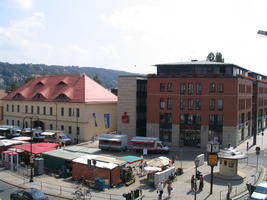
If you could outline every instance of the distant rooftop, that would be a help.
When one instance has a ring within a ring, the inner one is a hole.
[[[99,84],[84,74],[77,74],[75,75],[58,75],[54,76],[52,75],[36,76],[36,77],[4,97],[3,100],[15,100],[22,101],[20,100],[29,101],[52,101],[75,102],[93,103],[98,102],[117,102],[117,97],[109,91]]]
[[[191,60],[193,61],[185,62],[180,62],[170,63],[156,64],[153,66],[177,66],[181,65],[182,66],[186,65],[193,66],[208,66],[206,65],[213,66],[211,65],[216,66],[230,66],[228,65],[234,66],[241,69],[248,71],[250,71],[246,69],[237,65],[230,63],[215,62],[203,60],[202,61],[196,60]]]

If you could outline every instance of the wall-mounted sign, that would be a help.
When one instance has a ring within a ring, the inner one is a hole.
[[[128,116],[127,112],[123,112],[125,113],[121,116],[121,119],[122,123],[129,123],[129,114]]]

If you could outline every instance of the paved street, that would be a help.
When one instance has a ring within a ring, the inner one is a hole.
[[[168,198],[165,189],[164,198],[177,200],[177,199],[186,200],[191,200],[195,197],[190,191],[190,178],[194,172],[194,163],[193,161],[196,156],[201,153],[199,148],[183,148],[183,151],[174,150],[167,156],[171,158],[176,157],[175,167],[182,167],[184,170],[184,174],[177,177],[177,181],[172,184],[174,189],[171,198]],[[34,183],[30,183],[24,178],[8,170],[0,170],[0,176],[3,180],[12,182],[12,184],[17,184],[24,187],[32,187],[39,188],[48,193],[66,197],[72,198],[75,190],[75,184],[67,179],[58,179],[51,176],[45,175],[34,177]],[[252,146],[248,152],[249,156],[248,161],[248,166],[246,160],[242,160],[239,164],[239,170],[246,174],[246,178],[241,181],[231,181],[233,188],[232,196],[236,196],[240,194],[244,191],[246,191],[246,183],[255,183],[255,181],[260,181],[265,180],[266,172],[265,168],[259,167],[258,174],[255,166],[257,157],[255,153],[255,146]],[[136,188],[141,188],[145,196],[144,200],[151,200],[157,198],[157,194],[155,189],[147,184],[146,177],[138,177],[135,183],[127,187],[123,186],[124,187],[112,188],[105,192],[101,192],[92,190],[93,198],[94,200],[113,199],[123,199],[122,194],[130,191]],[[207,200],[225,200],[227,185],[229,181],[214,177],[213,194],[209,196],[210,186],[210,168],[205,164],[198,169],[204,174],[204,190],[197,194],[197,199],[200,200],[204,199]],[[9,200],[8,194],[16,188],[3,184],[1,186],[2,193],[0,193],[0,197]],[[267,152],[266,148],[261,151],[259,158],[259,165],[263,165],[267,168],[266,156]],[[125,154],[132,154],[132,152],[114,152],[102,151],[98,153],[106,155],[122,156]],[[257,144],[261,144],[261,141],[263,141],[262,147],[267,146],[267,136],[265,135],[263,140],[259,136]],[[237,149],[243,152],[246,152],[246,142],[239,145]],[[144,158],[146,159],[150,159],[159,155],[150,155]],[[246,196],[243,196],[235,199],[244,200]],[[215,175],[218,171],[218,167],[214,167]],[[247,141],[252,145],[252,137]],[[49,199],[61,199],[52,197]]]
[[[0,182],[0,196],[1,200],[10,200],[10,194],[15,191],[19,189],[20,188],[15,187],[11,185],[9,185],[1,181]],[[63,200],[63,198],[58,198],[50,196],[49,195],[49,200]]]

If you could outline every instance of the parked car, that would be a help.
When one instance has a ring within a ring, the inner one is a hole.
[[[263,182],[262,182],[256,185],[255,189],[251,195],[250,198],[250,200],[267,200],[267,181]]]
[[[33,188],[29,188],[31,189],[19,190],[18,190],[10,194],[10,199],[13,200],[49,200],[47,196],[37,189]]]

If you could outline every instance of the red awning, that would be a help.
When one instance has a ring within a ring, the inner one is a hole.
[[[60,145],[56,143],[36,143],[32,145],[36,145],[40,147],[46,147],[55,148]]]
[[[58,144],[52,143],[36,143],[32,144],[32,146],[31,148],[31,144],[27,144],[15,145],[11,147],[14,148],[21,149],[28,152],[32,152],[34,154],[38,154],[49,151],[54,150],[55,147],[59,145]]]

